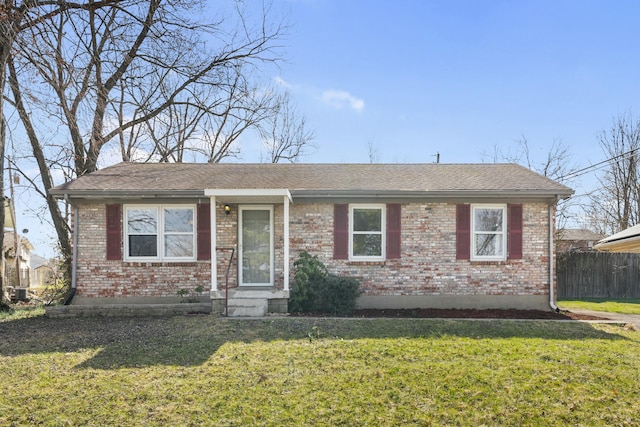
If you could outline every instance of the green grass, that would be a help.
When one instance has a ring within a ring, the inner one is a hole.
[[[43,306],[28,306],[22,307],[10,306],[10,310],[6,311],[0,311],[0,322],[2,322],[14,320],[40,316],[44,315],[45,311]]]
[[[150,319],[47,319],[41,316],[0,322],[0,425],[125,425],[129,426],[198,425],[242,426],[255,425],[371,426],[438,425],[481,426],[640,425],[640,333],[617,326],[553,321],[491,321],[412,319],[336,319],[276,318],[244,320],[200,316]]]
[[[606,312],[629,314],[640,314],[640,299],[587,299],[583,300],[568,300],[558,301],[558,304],[561,308],[570,310],[573,309],[583,309]]]

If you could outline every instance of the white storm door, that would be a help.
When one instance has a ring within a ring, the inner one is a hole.
[[[240,206],[239,219],[239,286],[273,286],[273,266],[274,262],[273,251],[273,206]]]

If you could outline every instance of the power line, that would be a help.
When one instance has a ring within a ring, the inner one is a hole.
[[[624,153],[614,156],[610,158],[586,167],[569,173],[567,175],[559,177],[558,180],[566,180],[573,179],[599,169],[607,164],[613,161],[621,159],[631,155],[640,150],[640,148],[635,148]]]

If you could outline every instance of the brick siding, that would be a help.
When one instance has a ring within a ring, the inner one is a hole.
[[[175,262],[129,262],[106,260],[106,221],[104,204],[81,204],[78,211],[78,232],[77,297],[127,297],[131,296],[150,297],[176,297],[178,290],[185,289],[192,293],[201,284],[207,291],[210,286],[211,273],[209,261]]]
[[[357,262],[333,259],[333,206],[324,204],[292,205],[290,229],[291,243],[291,262],[295,261],[300,252],[305,251],[318,256],[333,273],[353,277],[360,280],[363,295],[548,295],[549,278],[548,269],[548,239],[549,231],[547,204],[524,204],[523,209],[523,259],[500,262],[481,262],[465,260],[456,260],[455,246],[456,234],[456,205],[444,203],[415,203],[402,205],[402,222],[401,259],[378,262]]]
[[[293,284],[293,264],[302,250],[318,256],[333,273],[359,279],[363,295],[548,295],[549,278],[548,269],[549,246],[548,206],[543,203],[523,204],[523,258],[501,262],[480,262],[456,259],[455,249],[456,231],[456,205],[452,203],[411,203],[402,205],[402,223],[401,258],[379,262],[357,262],[333,259],[333,204],[291,204],[290,209],[290,259],[291,283]],[[78,246],[77,295],[84,297],[124,297],[129,296],[174,297],[179,289],[193,291],[198,285],[210,290],[210,261],[174,262],[137,262],[107,261],[105,256],[106,238],[105,204],[79,204],[79,233]],[[226,215],[221,207],[217,207],[217,267],[218,289],[224,289],[226,272],[232,248],[237,248],[237,206],[232,206],[231,214]],[[283,204],[274,208],[275,287],[282,290],[284,249],[283,226]],[[237,287],[237,249],[229,275],[229,287]]]

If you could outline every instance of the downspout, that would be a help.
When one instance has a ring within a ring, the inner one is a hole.
[[[73,206],[73,219],[72,258],[72,267],[71,288],[69,293],[64,302],[64,305],[70,305],[76,291],[77,269],[77,263],[78,241],[78,210],[77,206]]]
[[[557,203],[558,196],[556,196],[556,202],[549,205],[549,304],[550,308],[558,313],[559,309],[555,303],[554,280],[555,276],[554,265],[554,207]]]

